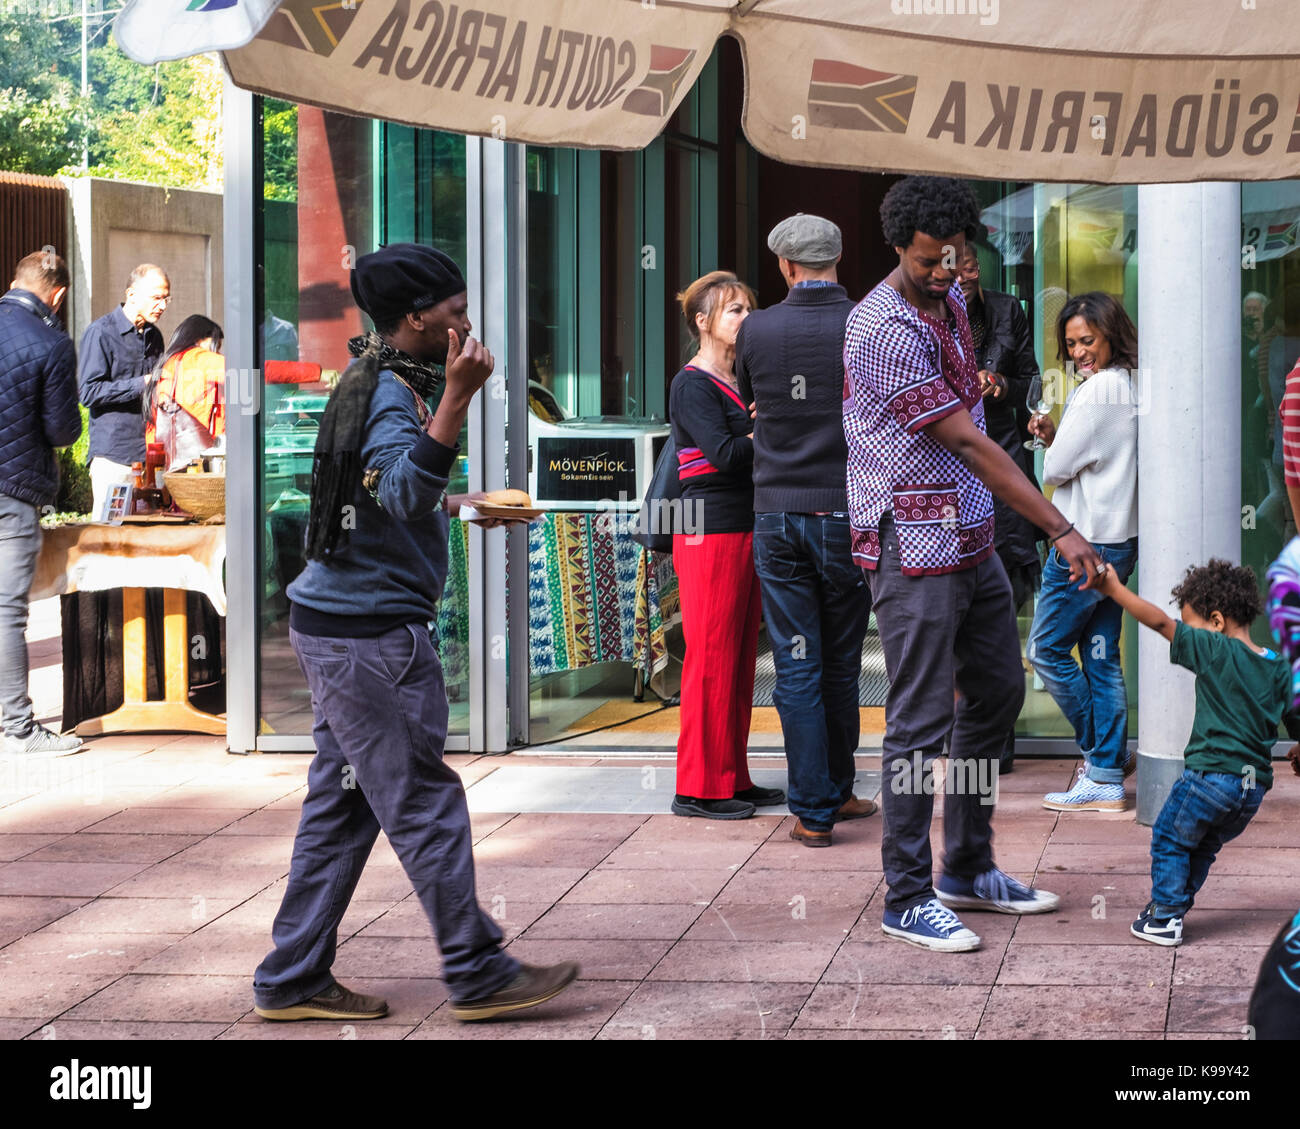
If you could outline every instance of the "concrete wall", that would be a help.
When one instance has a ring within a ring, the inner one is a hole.
[[[219,193],[174,189],[132,182],[92,178],[64,178],[69,194],[69,264],[73,277],[69,329],[77,343],[90,323],[122,302],[130,270],[140,262],[151,262],[163,267],[171,280],[171,303],[158,324],[165,338],[190,314],[201,313],[222,324],[224,291],[222,234],[224,201]]]

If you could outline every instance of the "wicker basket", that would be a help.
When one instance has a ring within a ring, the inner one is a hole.
[[[225,476],[208,473],[197,474],[176,472],[164,475],[164,483],[176,505],[201,520],[225,514]]]

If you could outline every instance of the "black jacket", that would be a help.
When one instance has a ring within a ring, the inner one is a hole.
[[[754,426],[754,512],[818,513],[847,511],[846,484],[847,448],[843,430],[844,345],[846,321],[854,306],[842,285],[795,286],[780,304],[751,313],[741,325],[736,344],[735,369],[742,400],[758,403]]]
[[[58,472],[54,449],[74,443],[82,432],[75,377],[76,365],[74,345],[43,302],[27,290],[13,289],[0,298],[0,493],[40,507],[53,503],[57,495]]]
[[[979,367],[997,372],[1007,379],[1007,395],[999,400],[987,395],[984,401],[987,434],[1007,452],[1036,487],[1040,488],[1034,473],[1033,453],[1022,447],[1030,438],[1027,425],[1031,414],[1027,402],[1031,381],[1039,372],[1028,323],[1018,300],[1013,295],[984,289],[983,304],[986,326],[984,342],[978,352]],[[1032,524],[995,497],[996,532],[995,541],[999,555],[1007,568],[1039,562],[1036,542],[1044,536]]]

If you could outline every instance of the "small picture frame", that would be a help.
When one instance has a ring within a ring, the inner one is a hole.
[[[96,516],[99,522],[114,525],[120,525],[126,515],[131,513],[133,486],[129,483],[118,483],[110,486],[106,495],[100,513]]]

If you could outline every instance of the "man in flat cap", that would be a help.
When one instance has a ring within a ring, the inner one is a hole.
[[[378,1019],[387,1013],[387,1003],[340,986],[331,973],[339,925],[378,833],[382,828],[412,883],[440,944],[453,1017],[473,1021],[533,1006],[555,996],[577,977],[577,964],[530,967],[501,951],[502,933],[477,903],[469,817],[461,779],[443,760],[448,708],[441,667],[428,633],[447,574],[449,521],[445,495],[468,405],[493,371],[494,357],[470,335],[465,282],[455,262],[434,248],[402,243],[360,258],[350,280],[355,301],[374,323],[375,331],[348,344],[356,360],[344,374],[325,409],[315,451],[305,570],[286,590],[291,603],[290,640],[311,690],[316,748],[285,897],[272,929],[275,947],[254,973],[255,1011],[266,1019]],[[446,382],[435,410],[427,404]]]
[[[810,847],[830,847],[834,822],[871,816],[877,805],[853,794],[860,721],[858,683],[861,650],[871,604],[864,578],[852,561],[845,479],[847,451],[841,422],[844,328],[853,304],[836,278],[842,238],[837,225],[817,216],[798,214],[779,223],[767,238],[790,292],[780,304],[751,314],[741,326],[736,345],[736,371],[742,396],[757,407],[754,431],[754,558],[777,676],[773,699],[781,720],[788,767],[790,809],[797,817],[790,836]]]

